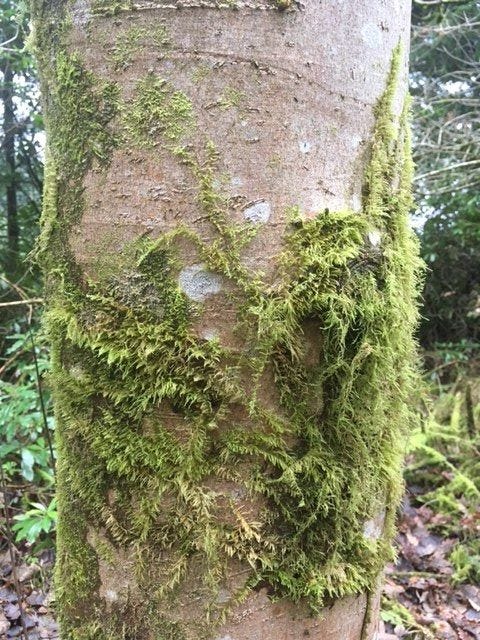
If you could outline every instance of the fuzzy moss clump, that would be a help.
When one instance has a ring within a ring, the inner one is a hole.
[[[170,41],[167,30],[164,25],[159,25],[153,32],[147,29],[136,26],[130,28],[124,33],[118,37],[114,46],[110,57],[114,65],[116,70],[124,70],[129,67],[132,62],[135,53],[138,49],[143,39],[150,40],[161,51],[166,52],[170,46]]]
[[[91,9],[94,16],[99,17],[105,17],[114,16],[124,12],[130,12],[136,9],[134,0],[91,0]],[[260,9],[277,9],[281,11],[294,8],[295,5],[294,0],[257,0],[256,7]],[[235,0],[204,0],[203,6],[218,9],[228,9],[232,10],[238,9],[239,3]],[[182,0],[177,0],[178,8],[189,5]]]
[[[183,92],[173,90],[169,83],[162,79],[158,79],[154,74],[149,73],[137,83],[137,93],[133,103],[128,105],[125,116],[126,129],[136,143],[141,146],[152,146],[157,136],[162,135],[169,143],[175,143],[179,141],[193,124],[193,111],[191,102]]]
[[[256,231],[250,226],[230,223],[229,201],[215,185],[218,154],[211,142],[199,150],[187,141],[196,124],[192,101],[169,83],[150,74],[140,79],[130,103],[121,102],[117,85],[97,79],[57,41],[57,63],[48,82],[49,159],[40,254],[47,272],[49,304],[46,320],[52,343],[52,373],[57,425],[60,518],[56,583],[63,637],[68,640],[173,639],[209,638],[230,608],[258,586],[268,584],[273,596],[307,600],[316,611],[331,599],[372,590],[390,550],[394,513],[402,487],[400,471],[401,441],[411,422],[408,400],[415,374],[413,340],[418,264],[415,241],[408,227],[411,165],[405,112],[398,127],[391,110],[398,72],[398,51],[384,96],[379,103],[371,157],[365,180],[363,213],[322,211],[306,220],[294,209],[277,264],[276,284],[268,284],[242,264],[242,252]],[[198,203],[212,227],[212,239],[204,241],[191,229],[181,225],[154,241],[143,238],[128,245],[120,257],[105,257],[94,279],[82,274],[68,250],[68,232],[83,214],[83,179],[92,168],[107,168],[113,149],[121,144],[154,152],[159,141],[196,180]],[[238,309],[237,332],[250,347],[243,352],[197,336],[194,325],[202,310],[179,289],[178,277],[182,264],[180,247],[187,243],[209,269],[225,278]],[[103,531],[109,553],[133,556],[135,566],[124,594],[118,586],[113,602],[107,598],[109,561],[93,541],[90,531]],[[234,590],[226,603],[217,598],[234,561],[247,569],[246,580]],[[190,589],[198,593],[202,611],[194,620],[182,620],[178,604]],[[383,533],[376,538],[365,536],[365,523],[384,510]],[[268,378],[278,397],[277,407],[264,401],[262,392]],[[308,336],[313,334],[317,352],[312,362]],[[52,65],[44,60],[45,73]]]
[[[113,16],[125,11],[132,11],[134,8],[134,4],[133,0],[91,0],[91,9],[94,16]]]
[[[56,132],[49,137],[46,163],[44,201],[41,223],[42,233],[37,244],[37,255],[47,269],[58,271],[60,264],[59,256],[63,257],[61,264],[63,270],[70,265],[66,238],[71,225],[80,220],[83,210],[83,175],[94,166],[104,167],[108,165],[112,153],[120,140],[110,125],[117,114],[119,102],[119,87],[113,82],[98,81],[92,73],[85,70],[77,55],[69,55],[62,49],[57,52],[55,62],[51,64],[44,63],[43,85],[49,100],[46,113],[48,130]],[[45,40],[53,36],[46,31],[37,34],[37,50],[45,46]],[[38,56],[41,63],[44,56]],[[63,214],[60,220],[59,211]]]

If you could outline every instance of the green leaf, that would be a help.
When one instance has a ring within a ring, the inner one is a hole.
[[[34,456],[29,448],[23,448],[21,454],[21,468],[22,474],[25,479],[30,482],[33,480],[34,476],[33,467],[35,460]]]

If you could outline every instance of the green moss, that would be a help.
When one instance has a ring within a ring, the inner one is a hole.
[[[457,543],[450,555],[449,558],[454,568],[453,580],[455,584],[466,582],[476,584],[480,579],[480,539],[468,541],[466,544]]]
[[[240,107],[244,102],[246,98],[244,93],[232,87],[226,86],[219,101],[219,105],[221,108],[226,110],[235,107]]]
[[[165,619],[161,619],[159,623],[159,627],[156,636],[155,640],[185,640],[185,636],[183,632],[179,623],[173,623]]]
[[[137,144],[147,146],[153,146],[160,135],[171,143],[178,143],[193,124],[193,111],[191,102],[183,92],[174,90],[166,80],[159,79],[153,74],[148,74],[138,82],[135,98],[132,103],[128,105],[124,111],[124,118],[126,130]]]
[[[52,115],[54,119],[51,126],[55,126],[56,134],[51,141],[51,151],[68,163],[65,169],[75,172],[72,180],[79,175],[83,175],[94,161],[104,165],[108,162],[111,153],[117,144],[118,139],[108,125],[116,115],[118,107],[119,89],[117,83],[100,81],[92,73],[85,70],[77,54],[70,55],[60,51],[57,55],[54,85],[57,93],[55,100],[58,111]]]
[[[131,12],[135,10],[135,3],[131,0],[92,0],[92,15],[101,17],[118,15],[123,12]],[[220,9],[238,9],[238,4],[237,0],[209,0],[208,6]],[[283,11],[294,8],[295,4],[293,0],[270,0],[266,7],[276,9]],[[265,7],[260,3],[259,8]]]
[[[199,83],[209,76],[212,71],[211,67],[205,64],[202,64],[194,69],[192,73],[192,79],[195,83]]]
[[[111,16],[116,15],[124,11],[130,11],[134,10],[134,4],[133,0],[91,0],[91,9],[94,16]]]
[[[120,103],[118,88],[86,72],[77,56],[68,54],[57,33],[55,70],[47,80],[49,155],[41,253],[48,275],[50,303],[46,319],[53,347],[52,372],[60,455],[58,496],[60,505],[59,556],[56,581],[62,629],[67,640],[87,640],[149,636],[179,640],[193,632],[206,638],[227,610],[214,602],[231,557],[250,568],[249,582],[231,597],[235,602],[266,581],[276,597],[305,598],[316,611],[329,599],[371,590],[389,554],[394,512],[402,488],[399,444],[412,419],[407,403],[415,373],[412,331],[416,321],[417,262],[415,241],[408,227],[411,165],[405,112],[398,128],[391,110],[398,69],[396,55],[384,97],[379,104],[372,153],[365,180],[363,213],[323,211],[304,221],[295,207],[278,262],[276,284],[269,285],[242,264],[242,253],[258,228],[229,222],[229,200],[214,186],[219,155],[211,142],[199,150],[185,141],[196,126],[192,101],[169,83],[149,73],[139,81],[129,104]],[[83,212],[83,179],[92,168],[104,168],[121,139],[129,148],[141,148],[153,154],[159,144],[173,155],[196,180],[198,202],[211,225],[213,238],[207,242],[182,225],[156,240],[142,239],[131,244],[118,259],[104,258],[93,281],[81,274],[68,250],[68,233]],[[227,279],[238,306],[238,331],[251,346],[245,354],[198,337],[193,327],[198,311],[178,288],[179,246],[187,244],[206,266]],[[98,559],[104,553],[86,538],[89,530],[104,530],[110,546],[136,555],[136,593],[126,598],[113,613],[100,597]],[[195,573],[207,601],[203,619],[182,625],[171,612],[173,597]],[[264,505],[254,520],[244,515],[232,498],[222,506],[229,518],[219,518],[218,494],[209,485],[212,480],[232,483],[253,500]],[[262,402],[259,392],[266,371],[272,370],[281,405],[276,411]],[[365,538],[363,524],[387,506],[385,533],[378,541]],[[307,365],[307,332],[313,329],[319,345],[317,363]],[[379,248],[367,242],[372,230],[382,236]],[[45,73],[51,69],[49,56],[43,62]]]
[[[277,6],[280,10],[284,10],[289,9],[292,5],[293,4],[292,0],[275,0]]]
[[[66,238],[71,225],[80,219],[83,209],[83,187],[81,183],[83,176],[91,167],[107,167],[112,153],[120,141],[110,125],[117,115],[119,101],[119,88],[114,82],[98,81],[92,73],[85,70],[78,56],[69,54],[61,47],[55,53],[55,61],[52,66],[47,58],[47,42],[52,39],[55,43],[63,37],[63,28],[59,27],[59,33],[52,35],[48,30],[42,31],[37,30],[37,55],[42,66],[44,93],[48,96],[47,129],[56,134],[49,136],[45,176],[44,201],[41,224],[42,232],[37,243],[37,256],[46,269],[59,272],[65,270],[70,262]]]
[[[142,40],[151,41],[155,47],[160,49],[165,53],[171,45],[170,40],[165,25],[160,25],[152,31],[138,26],[131,27],[118,36],[111,55],[111,59],[114,65],[115,69],[124,70],[130,66],[133,61],[134,56],[140,45]]]
[[[98,558],[111,567],[115,567],[117,558],[116,554],[116,550],[113,544],[106,539],[98,532],[94,530],[95,531],[90,532],[90,537],[94,539],[88,541],[95,551]]]
[[[394,627],[403,627],[409,634],[413,634],[420,640],[434,640],[436,634],[434,634],[435,628],[425,627],[417,622],[414,615],[404,605],[383,595],[382,600],[381,618],[386,622],[390,622]]]
[[[134,54],[138,48],[139,41],[147,32],[146,30],[139,27],[131,27],[126,33],[122,34],[118,37],[111,56],[115,68],[118,69],[124,70],[131,64]]]

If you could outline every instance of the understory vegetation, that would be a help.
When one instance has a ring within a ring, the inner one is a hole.
[[[404,473],[407,490],[399,523],[397,564],[387,568],[387,583],[383,604],[382,619],[398,631],[400,636],[422,639],[477,637],[480,575],[480,432],[478,427],[480,419],[480,379],[478,367],[471,363],[457,364],[454,353],[445,352],[434,368],[426,374],[417,403],[419,419],[417,428],[411,434]]]

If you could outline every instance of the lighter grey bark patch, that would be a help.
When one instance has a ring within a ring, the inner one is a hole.
[[[380,231],[375,229],[375,230],[370,231],[367,235],[368,240],[372,247],[377,247],[380,245],[382,238]]]
[[[358,195],[353,195],[351,199],[351,204],[353,211],[357,212],[361,211],[362,207],[362,201],[360,196]]]
[[[360,145],[362,141],[362,137],[358,136],[354,136],[350,138],[350,146],[352,150],[357,150]]]
[[[301,153],[306,154],[310,153],[312,149],[312,145],[310,142],[306,141],[303,141],[299,142],[299,148]]]
[[[372,23],[368,23],[363,26],[361,31],[362,39],[367,45],[373,48],[382,47],[383,41],[381,27]]]
[[[222,279],[219,275],[207,270],[203,264],[195,264],[184,268],[179,275],[179,285],[183,292],[192,300],[199,302],[203,302],[208,297],[219,293],[222,288]]]
[[[72,366],[71,366],[69,370],[69,372],[72,378],[76,380],[82,380],[84,377],[84,369],[80,366],[76,364]]]
[[[269,202],[265,201],[259,201],[245,209],[243,213],[245,219],[255,224],[265,224],[270,219],[271,213],[271,206]]]
[[[241,187],[243,185],[243,181],[242,178],[238,177],[232,177],[230,181],[231,186],[235,188]]]
[[[370,539],[375,540],[379,538],[381,534],[381,528],[376,525],[375,520],[371,520],[364,523],[363,533],[366,538]]]
[[[385,511],[383,511],[374,518],[365,522],[363,529],[363,534],[367,539],[372,540],[378,540],[381,536],[383,532],[385,520]]]

